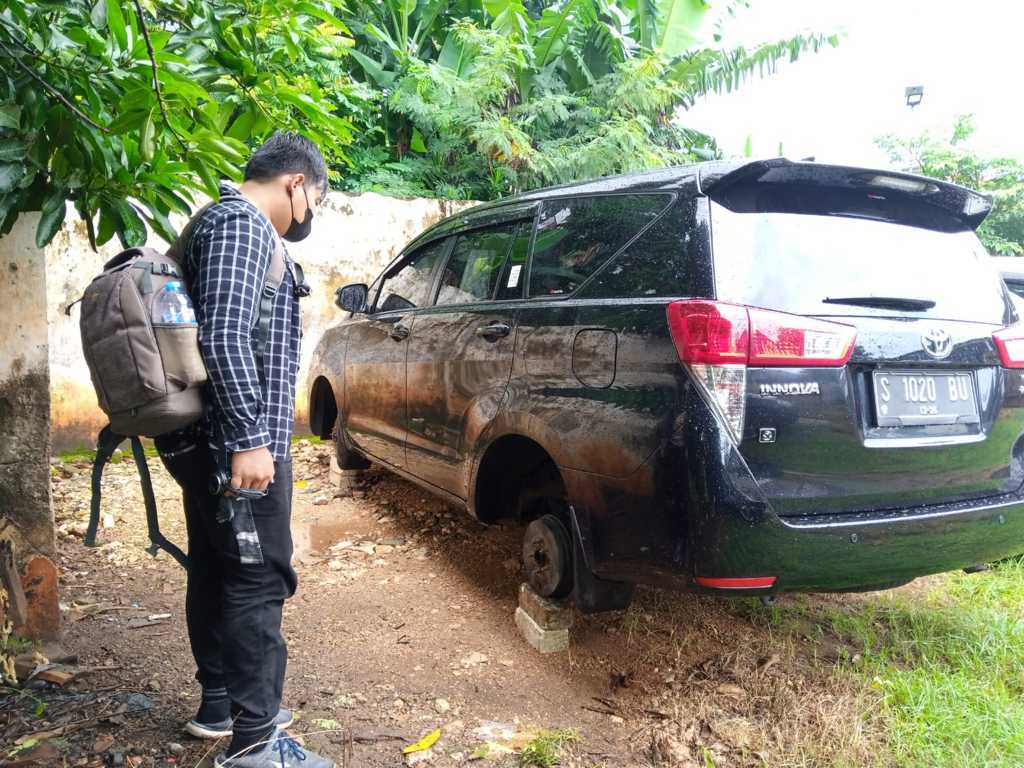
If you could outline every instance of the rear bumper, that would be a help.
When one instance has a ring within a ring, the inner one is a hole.
[[[695,577],[776,576],[771,589],[742,590],[750,594],[786,591],[828,591],[861,590],[891,586],[928,574],[960,569],[978,563],[989,562],[1024,552],[1024,498],[1015,494],[969,502],[886,513],[783,518],[767,513],[756,522],[725,512],[692,551]]]
[[[925,575],[949,571],[1024,553],[1024,493],[1003,494],[967,502],[915,506],[895,510],[845,514],[822,513],[798,517],[777,515],[740,452],[701,400],[688,389],[678,416],[667,426],[666,444],[630,476],[615,478],[562,468],[569,498],[590,529],[587,538],[591,569],[601,578],[723,594],[766,594],[788,591],[859,591],[895,586]]]
[[[720,432],[708,431],[697,452],[693,440],[653,458],[629,478],[611,478],[563,469],[570,499],[590,529],[587,538],[591,569],[601,578],[713,593],[761,595],[789,591],[821,592],[870,590],[894,586],[928,574],[951,571],[1024,553],[1024,493],[1005,494],[972,501],[851,514],[822,514],[781,518],[764,498],[741,457]],[[749,583],[763,584],[772,577],[771,585],[749,588]]]

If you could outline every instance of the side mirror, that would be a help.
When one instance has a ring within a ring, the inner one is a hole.
[[[364,284],[351,284],[337,289],[335,302],[337,306],[343,310],[355,313],[367,313],[368,287]]]

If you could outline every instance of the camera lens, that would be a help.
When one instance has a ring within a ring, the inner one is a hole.
[[[209,488],[211,494],[218,496],[223,494],[229,488],[230,478],[224,471],[219,470],[211,474]]]

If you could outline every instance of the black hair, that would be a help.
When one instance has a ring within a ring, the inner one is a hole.
[[[287,173],[303,173],[308,181],[324,194],[328,188],[328,180],[326,163],[317,145],[306,137],[294,132],[277,131],[253,153],[246,165],[244,171],[244,180],[266,181]]]

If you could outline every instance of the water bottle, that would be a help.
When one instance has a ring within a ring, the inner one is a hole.
[[[159,318],[159,322],[169,324],[196,324],[196,317],[192,303],[181,282],[177,281],[169,281],[161,290],[156,300],[154,315]]]

